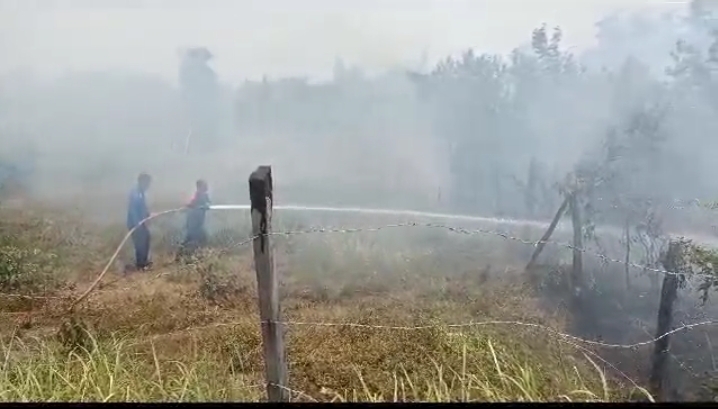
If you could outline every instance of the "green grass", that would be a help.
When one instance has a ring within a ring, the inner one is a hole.
[[[611,401],[648,398],[645,392],[617,374],[585,346],[572,344],[542,329],[504,325],[452,328],[448,324],[494,320],[531,322],[562,330],[569,318],[544,311],[535,292],[516,272],[523,261],[514,262],[515,245],[504,241],[454,235],[438,230],[398,230],[369,234],[335,234],[276,237],[276,266],[280,274],[283,320],[296,323],[356,323],[368,326],[427,327],[413,330],[332,325],[289,325],[286,335],[290,395],[296,401]],[[231,249],[232,244],[247,237],[247,221],[235,216],[225,215],[209,222],[215,225],[214,248],[190,266],[172,263],[171,244],[177,230],[171,219],[154,224],[156,269],[151,275],[109,276],[70,319],[62,301],[18,301],[0,296],[0,345],[3,365],[0,375],[0,401],[258,401],[265,397],[261,338],[250,249]],[[33,284],[16,290],[36,295],[75,296],[96,276],[121,236],[119,226],[90,225],[49,209],[14,211],[0,208],[0,232],[17,247],[55,253],[52,286],[35,265],[23,274]],[[311,219],[277,217],[275,231],[319,224]],[[320,224],[355,225],[357,221],[330,220]],[[382,224],[380,219],[363,222],[374,226]]]
[[[176,359],[161,359],[156,342],[150,342],[145,353],[138,352],[137,340],[113,337],[102,342],[92,337],[87,347],[63,352],[63,346],[55,342],[36,338],[22,339],[14,338],[2,344],[3,370],[0,376],[0,401],[71,401],[94,402],[125,401],[175,401],[179,402],[224,401],[255,401],[263,398],[264,392],[259,374],[247,376],[232,364],[232,354],[200,352]],[[292,399],[296,401],[430,401],[437,402],[466,401],[610,401],[615,395],[597,364],[590,372],[581,362],[569,357],[566,362],[551,365],[533,352],[513,343],[505,344],[501,339],[479,334],[469,334],[464,336],[446,338],[442,357],[426,357],[420,369],[411,362],[398,362],[393,370],[384,374],[385,384],[378,384],[371,368],[363,368],[367,362],[342,362],[347,366],[343,374],[354,388],[322,386],[313,395],[298,389],[292,389]],[[228,344],[228,348],[241,351],[244,345]],[[289,385],[303,383],[294,379]],[[303,359],[292,366],[307,362]],[[333,370],[328,374],[336,374],[341,371]]]

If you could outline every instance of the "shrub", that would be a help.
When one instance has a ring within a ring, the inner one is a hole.
[[[220,258],[215,256],[211,250],[207,250],[198,254],[195,260],[195,267],[200,279],[199,294],[204,298],[211,302],[218,304],[222,304],[239,298],[246,293],[247,289],[240,281],[236,274],[232,274],[230,270],[227,266],[223,265]],[[201,262],[198,261],[201,256]]]
[[[39,249],[28,249],[22,248],[12,245],[4,245],[0,247],[0,291],[7,292],[35,292],[46,288],[52,284],[57,284],[57,278],[51,274],[56,256],[54,254],[45,252]]]

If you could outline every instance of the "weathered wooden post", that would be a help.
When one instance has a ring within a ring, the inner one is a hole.
[[[683,244],[680,242],[671,242],[663,260],[664,267],[668,272],[664,276],[661,292],[658,314],[656,334],[656,338],[661,338],[656,341],[652,358],[652,367],[649,382],[650,389],[656,400],[664,400],[664,383],[667,363],[669,344],[669,336],[665,335],[671,330],[673,314],[673,309],[674,303],[677,297],[677,292],[679,284],[679,261],[682,256],[682,248]]]
[[[271,166],[260,166],[249,176],[254,261],[257,277],[259,305],[262,333],[267,387],[267,397],[270,402],[289,402],[289,391],[285,388],[287,379],[287,368],[284,353],[283,330],[280,320],[280,309],[278,289],[278,279],[275,273],[270,234],[273,199],[273,188],[271,170]]]
[[[566,198],[558,210],[548,228],[537,244],[536,248],[530,260],[525,269],[528,273],[532,270],[538,258],[554,231],[557,226],[567,207],[569,202],[568,198]]]

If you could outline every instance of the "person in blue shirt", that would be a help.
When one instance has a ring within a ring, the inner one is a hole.
[[[151,266],[149,259],[150,245],[150,233],[146,224],[139,224],[144,220],[151,216],[150,215],[145,198],[145,194],[151,183],[151,176],[143,172],[138,177],[137,184],[131,191],[129,196],[127,218],[127,228],[130,230],[135,229],[132,233],[132,239],[135,250],[135,266],[137,270],[143,270]]]
[[[201,179],[196,181],[196,189],[195,193],[187,205],[186,232],[185,238],[180,247],[178,254],[178,258],[182,258],[193,254],[199,248],[205,245],[207,240],[207,236],[204,227],[206,212],[209,210],[211,202],[208,194],[208,183]]]

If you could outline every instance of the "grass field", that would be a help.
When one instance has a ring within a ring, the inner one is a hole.
[[[456,327],[450,324],[489,321],[511,321],[537,324],[566,332],[572,317],[545,308],[540,294],[524,279],[522,268],[531,249],[496,238],[457,235],[438,229],[408,228],[371,232],[292,235],[275,239],[276,264],[281,277],[282,318],[288,322],[286,336],[290,394],[294,401],[603,401],[650,398],[645,391],[610,368],[586,345],[556,335],[545,329],[506,323]],[[25,205],[0,208],[0,322],[1,346],[0,401],[258,401],[264,399],[262,352],[251,247],[235,245],[249,237],[248,215],[243,212],[210,214],[211,247],[190,264],[173,263],[173,248],[181,233],[181,215],[171,216],[152,223],[154,268],[150,272],[120,275],[122,263],[131,261],[129,247],[99,286],[70,316],[67,312],[70,302],[85,290],[96,277],[125,234],[122,224],[88,222],[69,211]],[[379,226],[388,220],[292,216],[276,213],[274,231],[296,230],[314,226]]]

